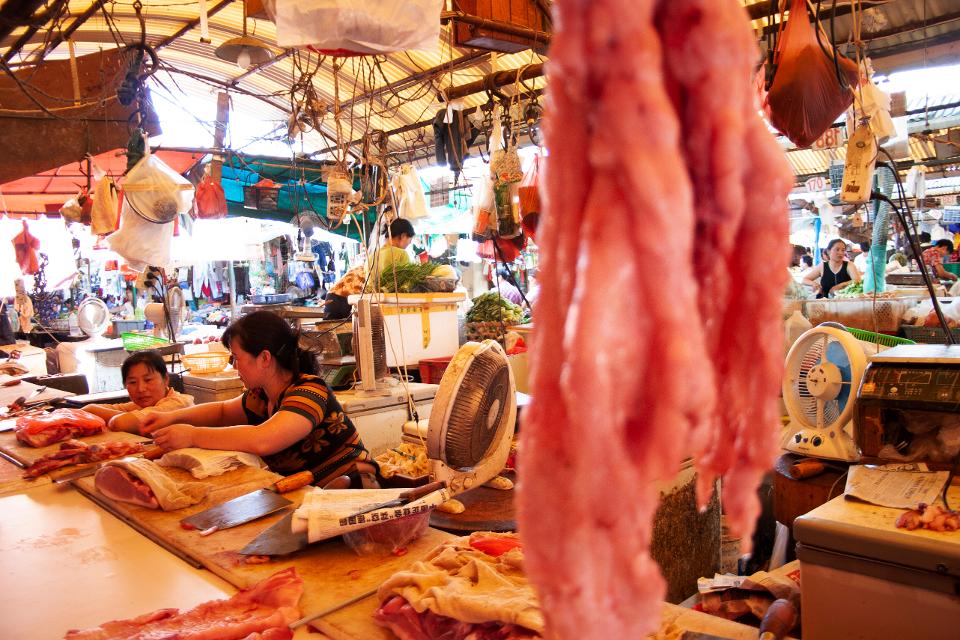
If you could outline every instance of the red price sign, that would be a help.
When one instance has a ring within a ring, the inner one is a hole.
[[[830,127],[814,142],[811,148],[817,150],[823,150],[835,148],[842,146],[846,141],[845,131],[838,127]]]
[[[826,191],[829,187],[829,183],[825,176],[816,176],[808,179],[805,183],[807,190],[813,192]]]

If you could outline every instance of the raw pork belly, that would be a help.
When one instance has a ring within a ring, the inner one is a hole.
[[[202,483],[188,482],[178,482],[168,475],[164,469],[152,461],[143,459],[110,461],[97,471],[95,478],[95,486],[100,493],[113,500],[130,503],[152,509],[161,508],[167,512],[196,504],[204,498],[208,487]]]
[[[98,462],[140,453],[144,450],[144,445],[139,442],[117,441],[89,445],[83,441],[71,439],[61,444],[59,450],[40,457],[24,470],[23,478],[34,478],[55,469],[71,465]]]
[[[77,409],[58,409],[48,413],[25,416],[18,419],[15,428],[16,439],[24,444],[34,447],[44,447],[71,438],[95,435],[104,431],[106,427],[105,421],[96,415]]]
[[[665,80],[682,123],[685,160],[693,183],[695,224],[694,267],[701,289],[698,300],[710,360],[714,366],[720,402],[714,417],[699,424],[692,434],[692,452],[697,458],[700,505],[708,501],[717,477],[723,476],[723,506],[730,529],[747,543],[760,508],[755,489],[777,452],[777,395],[782,370],[780,300],[786,281],[788,260],[786,200],[794,179],[782,152],[759,119],[755,93],[748,87],[757,59],[755,39],[738,3],[723,0],[660,0],[656,22],[664,48],[671,53],[664,60]],[[731,79],[740,78],[739,87],[731,87]]]
[[[295,568],[291,567],[273,575],[250,588],[239,592],[229,599],[206,602],[187,612],[181,613],[176,609],[162,609],[136,618],[106,622],[96,628],[84,630],[71,630],[65,635],[66,640],[115,640],[155,638],[167,638],[181,640],[282,640],[292,637],[288,625],[300,618],[298,605],[303,589],[302,581]]]
[[[774,405],[780,376],[779,303],[787,262],[786,197],[791,182],[784,160],[752,104],[752,64],[758,57],[744,10],[734,0],[556,0],[556,31],[548,64],[549,102],[544,125],[550,156],[544,179],[545,212],[539,230],[541,292],[535,310],[539,343],[551,346],[531,353],[532,400],[521,431],[518,519],[527,552],[524,566],[541,599],[549,637],[581,640],[643,637],[659,628],[664,582],[648,551],[659,494],[655,482],[675,475],[684,456],[701,454],[702,488],[712,488],[714,474],[726,474],[724,502],[743,532],[749,533],[757,476],[772,465],[777,424]]]

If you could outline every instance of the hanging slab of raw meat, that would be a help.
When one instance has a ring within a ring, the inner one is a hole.
[[[731,503],[744,521],[750,513],[758,469],[770,467],[766,418],[781,374],[763,340],[779,347],[779,299],[787,254],[785,162],[752,106],[752,63],[758,57],[745,12],[734,0],[655,2],[558,0],[554,4],[557,29],[548,66],[549,105],[544,125],[550,159],[544,178],[545,210],[539,233],[541,293],[535,308],[539,344],[551,346],[531,353],[532,400],[521,430],[518,518],[526,549],[525,568],[540,597],[549,636],[561,639],[641,638],[658,628],[664,583],[647,550],[659,496],[655,481],[674,477],[684,456],[722,444],[721,460],[701,465],[710,487],[713,475],[726,471]],[[736,383],[744,397],[717,399]],[[757,275],[744,276],[752,247]],[[718,261],[700,274],[710,255]],[[751,438],[764,440],[753,454]],[[737,312],[743,324],[730,325]]]

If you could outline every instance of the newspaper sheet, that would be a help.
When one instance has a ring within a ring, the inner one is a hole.
[[[895,464],[882,466],[850,465],[844,494],[849,498],[854,498],[880,506],[910,509],[915,508],[920,503],[930,504],[936,501],[941,493],[949,475],[946,471],[935,472],[927,470],[926,465],[908,464]]]

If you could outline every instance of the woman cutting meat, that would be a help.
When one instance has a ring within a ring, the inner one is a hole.
[[[171,388],[166,365],[161,355],[155,351],[148,350],[137,352],[127,358],[120,367],[123,383],[131,402],[107,405],[99,404],[86,405],[83,409],[108,421],[109,430],[139,433],[144,420],[150,413],[170,411],[193,405],[193,397],[178,392]]]
[[[810,286],[817,292],[817,298],[825,298],[830,294],[846,287],[851,282],[857,282],[861,281],[861,275],[855,266],[845,258],[847,248],[845,243],[842,239],[836,238],[829,242],[826,251],[828,260],[812,268],[804,275],[803,284]]]
[[[286,475],[308,470],[313,471],[315,484],[322,486],[341,476],[349,476],[352,487],[361,488],[361,474],[375,473],[376,469],[354,426],[325,382],[315,374],[316,366],[313,354],[299,347],[297,332],[278,316],[268,311],[256,311],[233,323],[223,334],[222,342],[231,352],[233,364],[248,391],[239,397],[226,401],[201,404],[176,411],[148,416],[143,432],[152,434],[157,445],[167,450],[194,447],[248,452],[261,456],[271,470]]]

